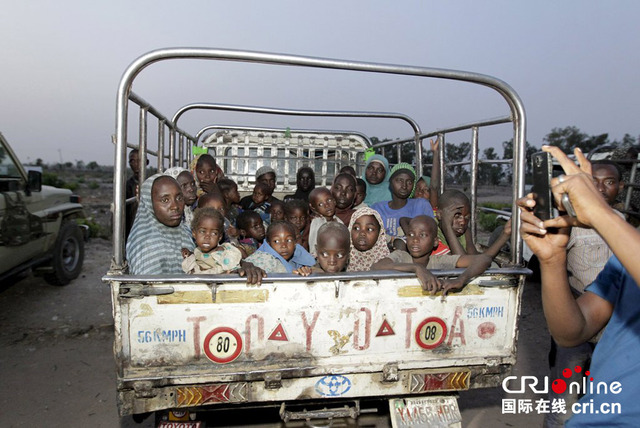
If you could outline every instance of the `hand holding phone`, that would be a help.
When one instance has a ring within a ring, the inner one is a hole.
[[[531,190],[535,197],[536,204],[534,210],[534,215],[542,220],[547,220],[552,218],[553,214],[553,201],[550,183],[552,176],[552,158],[550,154],[546,152],[538,152],[532,155],[533,186]]]

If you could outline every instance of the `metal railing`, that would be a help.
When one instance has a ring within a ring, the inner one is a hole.
[[[478,176],[480,165],[485,164],[502,164],[513,165],[514,159],[488,160],[479,159],[479,130],[482,128],[512,122],[511,116],[505,116],[496,118],[467,123],[440,129],[424,134],[420,134],[418,138],[422,141],[427,138],[437,137],[440,142],[438,151],[438,155],[441,160],[440,165],[438,188],[438,192],[441,193],[445,190],[446,169],[451,167],[460,166],[470,166],[470,209],[471,213],[470,224],[471,233],[475,243],[477,240],[477,231],[478,191]],[[466,130],[471,130],[471,143],[470,156],[469,160],[454,162],[446,162],[445,155],[446,135],[448,134]],[[399,147],[403,144],[412,141],[409,139],[400,139],[372,145],[375,148],[381,148],[384,156],[384,148],[396,145]],[[402,161],[400,154],[402,149],[398,148],[398,162]],[[421,159],[416,154],[416,160]],[[431,166],[431,164],[426,164],[423,166]]]
[[[162,61],[180,59],[200,59],[317,68],[424,77],[461,81],[482,85],[494,90],[503,97],[509,108],[514,132],[513,138],[514,156],[513,164],[514,182],[512,193],[513,198],[514,226],[511,238],[513,263],[520,263],[522,251],[519,228],[519,211],[514,208],[518,197],[524,193],[524,176],[526,121],[524,107],[517,93],[506,83],[491,76],[463,71],[413,66],[375,63],[247,51],[209,48],[169,48],[152,51],[141,56],[132,62],[125,71],[120,81],[117,93],[116,110],[116,146],[114,180],[114,211],[113,234],[114,244],[113,269],[121,270],[125,267],[124,242],[125,178],[128,102],[131,96],[131,87],[137,75],[149,65]],[[175,136],[170,139],[170,165],[175,158]],[[184,138],[193,138],[181,132],[179,162],[183,161],[182,146]],[[419,142],[416,155],[422,160],[422,146]],[[159,149],[160,159],[159,166],[163,167],[164,151]],[[141,141],[141,147],[144,143],[146,152],[146,142]],[[163,117],[166,124],[170,122]],[[149,112],[153,108],[148,105]],[[419,169],[423,168],[420,161]]]

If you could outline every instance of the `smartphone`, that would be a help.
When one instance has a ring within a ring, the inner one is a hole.
[[[552,176],[552,156],[547,152],[538,152],[532,155],[533,186],[531,190],[535,197],[536,204],[534,210],[534,215],[542,220],[547,220],[552,218],[553,214],[553,200],[550,183]]]

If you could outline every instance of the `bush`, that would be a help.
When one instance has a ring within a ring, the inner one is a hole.
[[[67,183],[58,176],[58,175],[54,173],[44,172],[42,176],[42,183],[43,185],[47,185],[55,187],[64,187]]]
[[[93,221],[93,218],[89,217],[88,218],[80,219],[77,220],[78,224],[85,225],[87,225],[89,228],[90,237],[95,238],[100,237],[104,237],[105,233],[104,235],[102,228],[98,223]]]
[[[74,191],[78,188],[79,184],[76,182],[66,183],[62,182],[64,183],[61,187]]]
[[[501,220],[499,220],[497,214],[480,211],[478,211],[478,223],[480,228],[488,232],[492,232],[494,230],[499,226],[503,225],[505,223]],[[482,203],[481,206],[494,209],[503,210],[511,206],[507,205],[498,203]]]
[[[95,181],[92,181],[88,183],[88,187],[92,190],[98,189],[100,186],[100,184],[99,183]]]

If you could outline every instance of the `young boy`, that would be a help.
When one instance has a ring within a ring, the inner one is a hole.
[[[356,189],[356,182],[355,177],[348,173],[340,173],[335,177],[331,188],[331,192],[336,202],[336,214],[342,221],[346,225],[348,225],[355,210],[353,208]]]
[[[366,197],[366,184],[364,180],[360,178],[356,178],[356,191],[354,199],[353,208],[355,210],[368,206],[364,201]]]
[[[293,224],[297,231],[297,243],[303,246],[308,252],[309,244],[308,240],[309,238],[309,230],[308,223],[309,211],[308,204],[301,200],[290,200],[285,203],[284,212],[285,210],[285,221]]]
[[[262,219],[264,224],[268,227],[270,220],[269,210],[270,206],[269,200],[271,189],[267,184],[261,182],[257,182],[254,187],[253,192],[251,196],[251,202],[248,206],[247,210],[252,210],[260,215]]]
[[[468,227],[470,216],[470,201],[464,193],[456,190],[447,190],[440,197],[440,210],[436,213],[436,217],[439,221],[438,236],[440,242],[435,254],[480,254],[473,242],[470,229]],[[511,234],[511,219],[505,225],[502,233],[499,237],[484,253],[492,258],[496,256],[509,239]]]
[[[317,272],[336,273],[345,271],[349,259],[350,245],[350,234],[348,228],[340,222],[333,221],[324,224],[318,229],[317,247],[317,263],[312,272]]]
[[[276,200],[271,204],[269,211],[270,217],[270,222],[281,221],[285,221],[285,215],[284,208],[285,204],[282,201]]]
[[[251,263],[269,273],[292,273],[307,276],[311,274],[311,266],[315,265],[315,260],[303,247],[296,243],[296,229],[291,223],[285,222],[275,222],[267,229],[266,239],[257,251],[252,254],[246,261]]]
[[[237,229],[239,237],[239,247],[243,253],[243,257],[247,257],[257,250],[258,247],[263,243],[265,235],[265,227],[259,214],[253,211],[244,211],[237,217]]]
[[[267,185],[270,190],[268,200],[269,204],[278,199],[273,196],[273,193],[275,190],[277,178],[275,172],[273,168],[269,166],[263,166],[257,170],[255,175],[256,179],[256,183],[262,183]],[[243,197],[240,201],[240,205],[242,209],[250,209],[249,207],[252,199],[250,195]]]
[[[472,240],[471,232],[468,226],[470,219],[470,202],[467,196],[463,193],[457,190],[451,189],[442,193],[439,198],[439,209],[436,215],[438,222],[438,237],[441,243],[441,247],[445,247],[449,249],[452,254],[477,254],[478,252]]]
[[[407,228],[407,248],[408,252],[397,250],[373,265],[371,269],[384,270],[396,270],[415,273],[424,289],[432,294],[440,290],[446,295],[451,289],[461,289],[476,276],[484,272],[491,264],[491,257],[485,254],[473,255],[453,255],[431,256],[438,243],[436,222],[433,218],[425,215],[421,215],[409,220]],[[426,269],[450,269],[463,267],[467,269],[455,279],[451,279],[441,282]]]
[[[316,246],[318,234],[318,231],[323,224],[334,221],[343,222],[335,215],[336,207],[335,199],[327,188],[320,187],[322,188],[316,188],[309,194],[309,200],[311,211],[314,215],[309,227],[309,245],[310,253],[315,256],[316,254]]]

